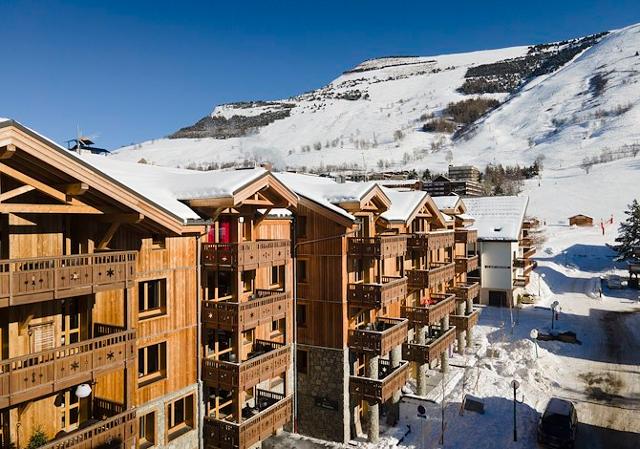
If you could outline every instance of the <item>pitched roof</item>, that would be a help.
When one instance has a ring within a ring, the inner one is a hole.
[[[513,196],[495,196],[493,197],[483,197],[465,198],[465,204],[467,207],[467,214],[475,218],[475,222],[474,226],[478,231],[478,239],[483,240],[498,240],[515,241],[519,240],[520,233],[528,203],[528,197],[524,196],[519,197]]]
[[[413,190],[409,191],[400,191],[392,189],[386,187],[382,187],[383,192],[388,196],[391,201],[391,205],[388,210],[382,213],[380,216],[388,221],[405,222],[411,219],[412,216],[429,196],[426,192]]]
[[[437,207],[442,211],[446,210],[450,210],[454,209],[460,200],[460,197],[457,195],[449,195],[447,196],[436,196],[432,197]]]
[[[381,188],[376,182],[356,182],[338,183],[328,178],[304,174],[283,172],[281,173],[274,173],[275,177],[292,189],[298,195],[314,202],[350,220],[356,220],[353,215],[339,205],[350,202],[360,202],[373,190],[378,189],[382,192]],[[387,201],[391,200],[383,193],[382,193]]]

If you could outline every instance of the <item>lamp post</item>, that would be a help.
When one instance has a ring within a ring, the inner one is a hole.
[[[511,383],[511,385],[513,389],[513,441],[517,443],[517,435],[516,414],[516,403],[517,401],[516,396],[516,392],[520,385],[518,381],[514,379]]]
[[[559,306],[559,303],[556,299],[551,305],[552,317],[551,323],[551,327],[552,331],[554,329],[555,313],[556,308]]]
[[[537,345],[538,330],[536,329],[532,329],[530,333],[530,336],[533,341],[535,345],[536,355],[536,359],[538,359],[538,343]]]
[[[542,297],[541,296],[541,281],[547,276],[543,273],[542,272],[538,278],[538,298]]]

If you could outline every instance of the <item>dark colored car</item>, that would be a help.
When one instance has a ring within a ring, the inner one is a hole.
[[[574,448],[576,433],[578,423],[576,410],[574,404],[570,401],[557,398],[551,398],[539,422],[537,434],[538,442],[549,447],[560,448]]]

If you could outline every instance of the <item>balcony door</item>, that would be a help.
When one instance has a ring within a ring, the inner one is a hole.
[[[79,301],[75,298],[71,299],[65,300],[62,306],[62,312],[60,338],[60,346],[66,346],[81,342],[81,323],[82,319]]]

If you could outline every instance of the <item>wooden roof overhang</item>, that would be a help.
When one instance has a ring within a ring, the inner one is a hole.
[[[98,220],[113,224],[134,223],[145,228],[151,232],[176,235],[199,232],[201,226],[186,225],[184,220],[154,203],[80,159],[72,155],[68,151],[17,122],[10,120],[0,123],[0,173],[24,185],[0,193],[0,213],[30,213],[83,214],[95,215]],[[24,202],[27,197],[30,201]]]
[[[371,212],[377,215],[379,215],[388,210],[391,205],[391,201],[379,185],[373,184],[359,199],[357,199],[339,202],[338,205],[348,212],[356,214],[359,212]]]
[[[215,219],[220,213],[239,214],[253,214],[258,209],[265,209],[264,217],[266,217],[271,209],[277,208],[296,209],[298,204],[298,196],[277,178],[269,172],[265,172],[262,176],[247,183],[230,194],[218,197],[185,199],[185,203],[203,215]]]

